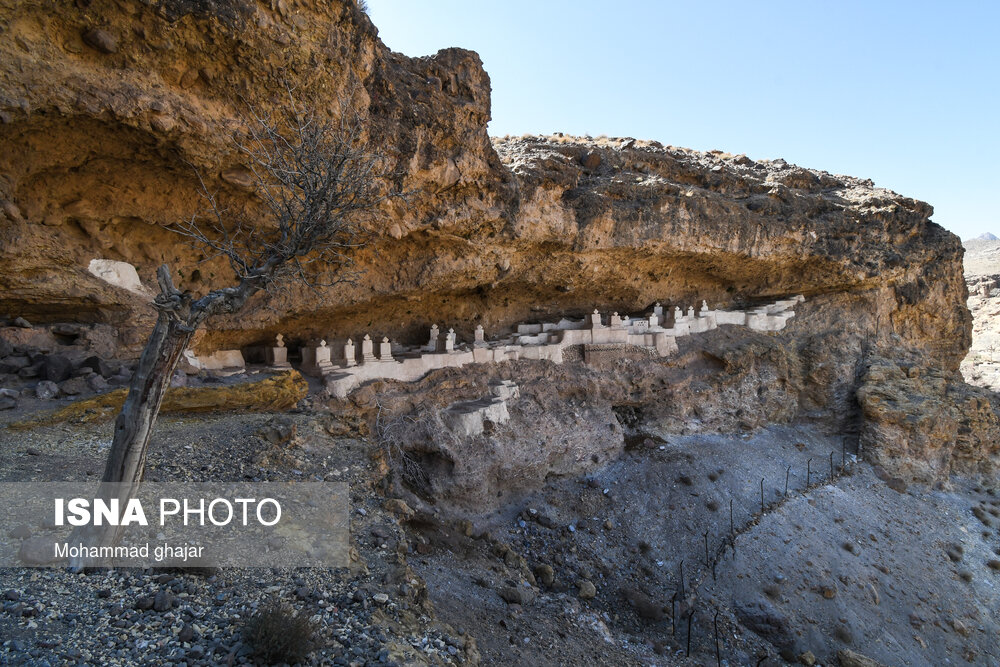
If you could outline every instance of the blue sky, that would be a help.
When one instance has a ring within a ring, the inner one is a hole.
[[[965,238],[988,231],[1000,234],[1000,129],[1000,2],[719,1],[649,2],[426,0],[368,0],[369,13],[388,47],[411,56],[429,55],[453,45],[478,51],[493,82],[491,135],[556,132],[637,137],[702,150],[718,149],[759,158],[783,158],[799,165],[871,179],[878,185],[933,204],[935,221]]]

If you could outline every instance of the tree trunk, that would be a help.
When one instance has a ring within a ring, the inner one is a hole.
[[[162,293],[157,299],[157,305],[160,310],[156,323],[135,370],[125,402],[116,420],[113,440],[97,497],[105,499],[117,498],[122,507],[135,495],[143,476],[151,433],[172,375],[196,328],[203,318],[203,313],[189,314],[188,321],[180,319],[175,309],[162,307],[172,298],[181,295],[174,289],[166,274],[166,284],[161,280]],[[121,528],[116,526],[99,526],[87,525],[74,530],[69,539],[71,545],[82,544],[89,547],[113,546],[121,540]],[[70,567],[77,571],[93,563],[85,558],[71,559]]]
[[[115,431],[105,470],[97,497],[108,500],[118,498],[121,508],[135,495],[142,480],[151,433],[173,373],[193,334],[206,319],[217,312],[237,312],[259,288],[263,278],[272,274],[274,267],[270,263],[236,287],[216,290],[192,303],[190,295],[174,288],[167,265],[160,266],[157,276],[161,291],[153,303],[160,313],[132,378],[128,395],[115,423]],[[88,547],[115,546],[121,539],[121,527],[87,525],[74,530],[69,539],[70,546],[81,544]],[[86,558],[71,559],[70,567],[75,571],[98,564]]]
[[[193,334],[192,328],[165,313],[161,313],[134,373],[127,398],[116,420],[113,440],[102,481],[103,483],[129,485],[133,492],[142,479],[150,436],[163,399],[179,359],[186,349]]]

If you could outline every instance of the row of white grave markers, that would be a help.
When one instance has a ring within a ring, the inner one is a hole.
[[[518,325],[516,334],[487,343],[483,326],[477,324],[471,346],[461,351],[457,349],[457,334],[451,327],[445,335],[443,349],[439,348],[441,336],[438,324],[431,325],[428,344],[408,349],[402,359],[395,359],[389,337],[382,337],[377,357],[371,336],[366,333],[361,342],[361,358],[359,366],[354,340],[348,338],[343,348],[344,356],[342,365],[335,365],[331,359],[331,350],[324,339],[316,346],[302,347],[303,372],[320,376],[361,373],[357,378],[419,375],[429,369],[475,362],[501,361],[522,358],[561,361],[561,348],[566,345],[624,343],[648,346],[663,357],[677,350],[675,338],[713,329],[722,324],[736,324],[760,331],[778,331],[796,314],[791,308],[805,299],[801,295],[745,311],[710,310],[704,300],[696,316],[695,306],[689,306],[686,313],[678,306],[674,306],[672,327],[663,328],[664,307],[657,302],[649,316],[634,319],[613,311],[605,325],[597,309],[584,321],[562,320],[558,323]],[[277,334],[275,346],[267,349],[268,362],[275,369],[289,369],[283,334]],[[389,362],[404,362],[407,368],[390,370]],[[369,370],[362,372],[360,366],[368,366]],[[445,357],[456,357],[449,362]]]

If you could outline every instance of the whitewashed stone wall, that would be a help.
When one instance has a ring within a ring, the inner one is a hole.
[[[475,363],[496,363],[521,359],[544,360],[562,364],[564,347],[578,345],[626,344],[644,347],[663,357],[677,353],[677,337],[702,333],[724,325],[745,326],[755,331],[780,331],[794,315],[794,306],[805,300],[801,295],[747,311],[710,310],[704,300],[699,309],[689,305],[686,311],[677,306],[671,312],[657,303],[649,316],[635,317],[613,313],[605,319],[597,310],[582,321],[563,319],[555,323],[519,324],[512,336],[494,341],[486,340],[483,331],[477,331],[475,341],[462,345],[451,328],[442,338],[437,324],[432,327],[427,345],[409,348],[397,345],[383,337],[378,345],[367,333],[358,347],[352,339],[332,347],[322,340],[302,348],[303,371],[323,378],[328,391],[334,396],[343,398],[363,383],[377,379],[388,379],[409,382],[418,380],[433,370]],[[196,359],[204,369],[243,365],[239,350],[229,350]]]

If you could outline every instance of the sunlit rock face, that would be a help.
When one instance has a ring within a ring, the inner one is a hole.
[[[808,301],[790,328],[774,336],[780,351],[752,343],[774,362],[781,390],[794,397],[781,418],[809,415],[857,435],[864,417],[856,396],[873,352],[896,359],[904,352],[952,381],[971,340],[963,271],[959,239],[931,221],[932,207],[851,177],[719,152],[704,153],[630,139],[551,137],[489,138],[490,81],[476,53],[455,48],[413,59],[388,51],[368,18],[351,2],[170,2],[165,9],[139,2],[62,3],[54,7],[0,0],[0,13],[9,19],[0,54],[0,311],[39,323],[69,321],[115,325],[120,355],[135,355],[154,316],[147,297],[124,285],[155,285],[154,269],[166,261],[180,287],[199,293],[231,283],[230,267],[165,229],[202,208],[196,170],[227,208],[266,225],[230,136],[248,103],[262,113],[278,109],[288,86],[335,109],[346,96],[366,121],[369,138],[395,165],[392,187],[409,193],[372,213],[370,246],[356,253],[357,281],[315,291],[300,287],[257,297],[240,315],[215,321],[195,342],[198,354],[269,344],[282,332],[292,348],[322,338],[341,346],[347,338],[423,343],[431,324],[454,328],[460,341],[471,341],[477,324],[493,338],[520,322],[583,318],[595,309],[637,314],[655,304],[738,309],[803,293]],[[755,357],[746,348],[718,363],[729,372],[754,372]],[[90,270],[94,258],[136,267],[110,281]]]

